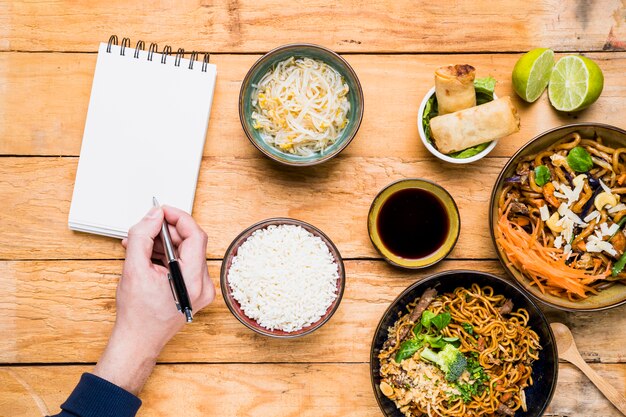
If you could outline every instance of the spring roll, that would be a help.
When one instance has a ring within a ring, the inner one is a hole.
[[[478,106],[441,116],[436,116],[430,120],[431,135],[438,150],[445,154],[459,151],[504,137],[518,131],[520,127],[520,120],[516,109],[512,103],[511,98],[507,96]]]
[[[470,65],[451,65],[438,68],[435,72],[435,89],[438,106],[438,114],[442,115],[454,112],[476,106],[476,96],[474,84],[475,74],[475,68]]]

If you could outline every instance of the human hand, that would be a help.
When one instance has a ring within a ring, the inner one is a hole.
[[[156,258],[163,258],[163,248],[159,236],[163,219],[167,219],[172,240],[177,249],[181,269],[194,313],[205,307],[214,299],[215,289],[208,275],[205,255],[206,251],[207,236],[190,215],[178,209],[165,206],[151,209],[141,221],[130,229],[128,237],[123,243],[127,250],[122,276],[118,285],[116,297],[117,317],[108,345],[94,371],[95,374],[133,393],[138,393],[150,373],[158,355],[167,342],[185,325],[184,315],[175,307],[167,277],[167,268],[151,261]]]

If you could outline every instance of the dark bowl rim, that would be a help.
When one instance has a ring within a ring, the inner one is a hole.
[[[435,182],[424,178],[413,177],[411,178],[407,178],[399,179],[390,183],[385,186],[378,192],[370,205],[367,218],[368,235],[371,243],[384,260],[393,266],[407,270],[418,270],[430,267],[438,263],[447,257],[454,248],[459,238],[461,230],[461,218],[458,206],[452,195],[442,186]],[[442,254],[440,258],[436,259],[429,263],[419,266],[408,266],[397,263],[385,256],[375,243],[372,237],[372,232],[369,219],[375,203],[386,190],[396,184],[410,181],[419,181],[428,183],[438,188],[446,194],[450,199],[454,208],[453,213],[454,217],[456,217],[458,224],[456,231],[454,240],[449,250]]]
[[[590,122],[581,122],[579,123],[567,124],[550,129],[537,135],[526,143],[511,156],[500,172],[493,186],[489,203],[489,224],[491,239],[498,258],[503,268],[507,273],[524,292],[526,292],[533,298],[541,303],[561,311],[576,312],[589,312],[602,311],[617,307],[626,304],[626,297],[622,300],[605,306],[586,308],[575,308],[562,306],[541,298],[524,288],[518,277],[513,274],[508,267],[498,247],[496,239],[493,218],[493,209],[496,198],[496,191],[499,185],[503,180],[504,174],[518,157],[531,145],[545,136],[561,130],[576,128],[580,129],[589,128],[601,128],[614,131],[626,136],[626,130],[620,128],[615,126],[602,123]]]
[[[247,328],[259,334],[278,339],[291,339],[301,337],[310,334],[327,323],[337,310],[341,303],[345,287],[345,266],[341,255],[338,249],[332,240],[323,232],[318,228],[304,221],[292,218],[284,217],[274,217],[257,222],[240,232],[232,241],[228,247],[222,260],[220,271],[220,289],[225,303],[232,315]],[[340,286],[339,291],[331,309],[327,311],[326,316],[320,322],[301,333],[281,335],[275,334],[268,330],[261,327],[255,327],[246,322],[234,309],[231,301],[227,294],[226,286],[228,285],[227,279],[226,262],[227,258],[231,255],[235,248],[235,244],[243,236],[251,231],[258,230],[277,222],[281,224],[287,224],[303,226],[308,232],[307,227],[315,231],[314,235],[318,235],[329,246],[338,254],[338,257],[334,257],[338,265]]]
[[[303,167],[317,165],[332,159],[345,149],[353,140],[356,136],[360,128],[364,113],[364,97],[361,83],[356,73],[350,64],[336,52],[330,49],[320,45],[309,43],[290,43],[274,48],[259,58],[251,67],[248,71],[241,84],[238,103],[238,110],[240,122],[248,140],[261,152],[270,159],[278,163],[289,166]],[[293,162],[279,159],[257,144],[251,132],[246,128],[243,101],[245,93],[245,88],[256,69],[263,63],[277,53],[286,49],[313,48],[327,53],[341,61],[346,67],[351,76],[354,78],[357,87],[356,96],[357,100],[360,101],[360,109],[357,114],[356,127],[353,133],[336,149],[331,153],[325,155],[320,158],[313,161],[297,162]]]
[[[480,275],[499,282],[520,294],[527,302],[534,307],[539,317],[548,333],[551,347],[550,353],[554,360],[555,365],[551,377],[550,388],[543,406],[538,412],[536,416],[541,416],[552,400],[557,385],[559,364],[558,354],[555,337],[549,322],[537,302],[522,289],[510,281],[493,274],[486,272],[471,270],[461,269],[440,272],[430,275],[410,285],[397,296],[389,305],[381,317],[372,337],[370,352],[370,379],[375,398],[382,413],[385,417],[389,417],[382,407],[381,400],[377,394],[373,366],[375,359],[375,348],[376,336],[381,329],[382,324],[384,320],[390,313],[400,299],[410,292],[423,285],[449,275],[463,274],[476,275]]]

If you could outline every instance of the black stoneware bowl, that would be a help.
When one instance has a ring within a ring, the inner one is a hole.
[[[411,285],[394,300],[383,315],[376,329],[372,343],[370,357],[370,370],[372,384],[377,401],[385,417],[404,417],[392,400],[388,399],[380,390],[379,386],[381,379],[379,374],[380,364],[378,357],[380,350],[388,335],[388,330],[398,318],[400,313],[407,313],[406,306],[421,295],[429,287],[436,287],[439,294],[446,292],[451,292],[458,287],[468,287],[474,283],[484,286],[491,286],[496,294],[502,294],[513,301],[515,309],[524,307],[530,314],[529,326],[538,334],[543,348],[540,352],[539,360],[534,362],[532,374],[534,384],[525,389],[528,412],[518,410],[514,417],[541,417],[552,398],[557,383],[558,361],[556,345],[553,334],[547,320],[535,302],[514,285],[504,279],[490,274],[473,271],[448,271],[430,276]]]

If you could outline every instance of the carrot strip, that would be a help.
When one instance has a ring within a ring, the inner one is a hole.
[[[566,295],[569,299],[573,296],[580,298],[585,298],[591,293],[596,293],[595,289],[588,285],[596,281],[605,279],[611,271],[608,267],[604,272],[598,273],[597,268],[592,272],[575,268],[566,264],[567,257],[562,250],[544,246],[539,240],[539,224],[534,225],[533,230],[530,234],[517,224],[508,219],[508,210],[501,212],[497,226],[498,232],[496,240],[511,265],[520,271],[527,277],[544,293]]]

